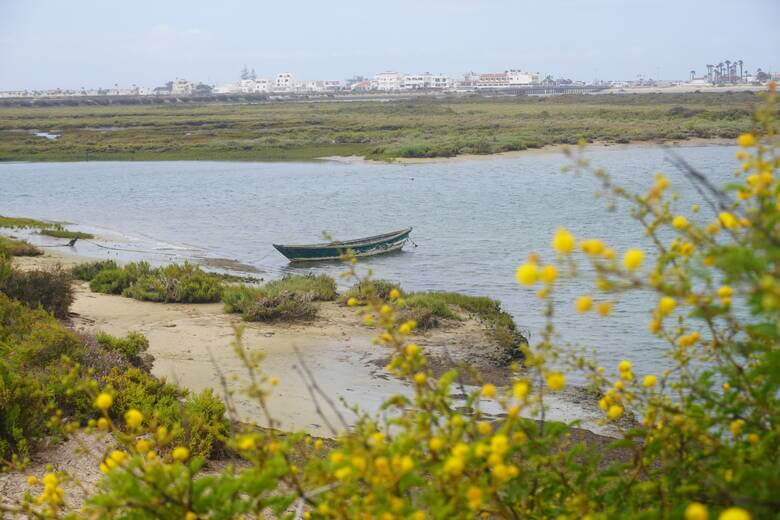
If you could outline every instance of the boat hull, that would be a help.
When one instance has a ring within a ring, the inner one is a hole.
[[[297,246],[273,244],[278,251],[292,262],[306,262],[332,260],[339,260],[348,250],[358,257],[379,255],[401,250],[409,238],[411,228],[397,232],[372,238],[339,243]]]

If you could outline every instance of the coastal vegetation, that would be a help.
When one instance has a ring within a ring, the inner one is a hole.
[[[286,321],[311,319],[317,316],[318,308],[315,302],[322,301],[333,301],[337,297],[335,280],[324,274],[316,275],[309,274],[305,275],[289,275],[259,287],[240,285],[225,287],[222,297],[226,313],[240,313],[246,321]]]
[[[70,239],[74,238],[85,239],[93,239],[95,236],[89,233],[71,231],[66,229],[62,223],[58,222],[51,222],[28,218],[20,217],[11,217],[0,215],[0,228],[19,229],[37,229],[40,234],[57,238],[65,238]]]
[[[282,435],[277,431],[242,424],[229,431],[221,418],[226,406],[208,393],[192,399],[129,364],[115,349],[99,355],[42,309],[33,310],[0,294],[0,431],[3,453],[27,453],[44,432],[101,431],[116,441],[99,466],[104,475],[78,514],[98,518],[262,518],[270,512],[281,517],[296,509],[309,518],[449,519],[496,518],[564,519],[659,518],[694,520],[749,520],[777,517],[780,467],[780,225],[780,153],[775,85],[771,84],[765,103],[756,113],[752,130],[739,135],[735,181],[721,190],[693,169],[688,176],[700,191],[702,204],[680,207],[673,183],[660,172],[639,194],[616,185],[607,172],[592,167],[580,147],[567,152],[577,173],[591,175],[602,190],[631,209],[639,232],[647,232],[655,247],[652,254],[634,247],[616,251],[607,237],[577,237],[562,224],[543,251],[525,251],[515,273],[518,289],[536,297],[546,321],[538,336],[523,346],[523,366],[517,365],[510,384],[500,388],[488,381],[466,386],[456,368],[438,377],[413,335],[417,324],[402,315],[412,295],[391,288],[385,299],[368,289],[362,302],[351,296],[346,305],[377,330],[376,343],[393,353],[387,372],[407,382],[408,391],[388,398],[376,415],[352,408],[358,420],[328,446],[320,440],[308,440],[313,450],[300,458],[302,434]],[[640,373],[628,356],[612,367],[601,366],[589,356],[560,343],[554,317],[563,284],[586,270],[596,274],[592,290],[565,301],[588,320],[604,320],[639,294],[648,305],[647,328],[665,346],[669,369],[659,373]],[[565,391],[573,373],[585,378],[606,424],[619,434],[613,442],[592,450],[574,437],[574,426],[544,419],[550,397]],[[30,496],[12,504],[0,504],[0,512],[58,519],[68,514],[67,469],[29,475]],[[268,405],[278,380],[263,373],[261,358],[244,349],[240,327],[233,345],[252,381],[242,397],[254,400],[271,421]],[[444,314],[446,305],[458,305],[501,323],[501,311],[489,302],[422,293],[417,304]],[[242,461],[207,473],[206,455],[224,446]],[[362,288],[371,282],[348,262],[348,275]],[[325,395],[311,382],[312,397]],[[3,258],[0,272],[6,278],[8,260]],[[183,419],[194,409],[197,419]]]
[[[751,128],[751,115],[758,97],[753,93],[695,93],[687,94],[598,95],[488,98],[477,96],[403,99],[384,102],[278,102],[251,104],[212,104],[177,106],[94,106],[18,108],[0,107],[0,160],[17,161],[148,160],[311,160],[319,157],[360,155],[379,160],[424,157],[449,157],[461,154],[487,154],[579,142],[626,143],[636,141],[666,141],[699,138],[733,138]],[[32,131],[45,131],[59,135],[56,141],[35,136]]]
[[[189,263],[168,265],[164,267],[154,268],[146,262],[131,263],[119,268],[114,262],[94,263],[76,268],[81,276],[90,278],[90,288],[97,293],[118,294],[139,300],[169,303],[206,303],[220,301],[223,289],[223,282],[219,277],[204,271],[199,267]]]
[[[9,237],[0,236],[0,253],[4,252],[11,256],[39,256],[43,254],[42,250],[25,241]]]

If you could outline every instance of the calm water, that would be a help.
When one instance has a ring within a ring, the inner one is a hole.
[[[78,229],[94,231],[108,239],[107,245],[136,251],[110,251],[80,242],[75,250],[79,254],[160,261],[203,258],[230,258],[257,267],[266,279],[309,269],[291,268],[270,244],[319,242],[324,230],[339,238],[355,238],[414,225],[412,236],[418,247],[408,246],[404,253],[361,261],[379,277],[400,281],[407,290],[449,290],[496,297],[533,336],[542,327],[541,307],[532,290],[519,287],[514,280],[514,269],[533,250],[550,259],[550,239],[557,225],[565,224],[579,237],[607,237],[619,251],[629,247],[649,248],[640,228],[628,217],[625,206],[608,216],[604,202],[593,197],[598,185],[591,177],[560,173],[567,159],[553,152],[513,158],[418,165],[379,165],[320,163],[139,162],[36,164],[0,164],[0,214],[69,221]],[[559,293],[558,323],[562,341],[595,349],[599,360],[612,366],[626,356],[635,361],[641,372],[658,370],[664,365],[663,348],[646,330],[647,312],[655,303],[639,294],[618,304],[611,318],[582,317],[573,312],[572,299],[593,287],[587,278],[569,282]],[[594,164],[605,167],[625,187],[645,190],[658,170],[665,170],[683,196],[679,207],[688,208],[694,192],[657,148],[599,149],[588,154]],[[733,147],[707,146],[680,149],[680,153],[719,185],[727,183],[735,165]],[[314,268],[334,275],[344,269],[336,263]],[[32,241],[42,244],[57,243],[34,235]]]

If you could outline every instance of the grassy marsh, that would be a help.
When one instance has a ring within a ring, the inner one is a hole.
[[[733,138],[752,126],[751,114],[758,97],[752,93],[693,93],[685,94],[601,95],[487,98],[481,97],[421,98],[412,100],[336,102],[295,102],[248,104],[215,104],[156,106],[86,106],[70,107],[0,108],[0,160],[47,161],[115,160],[305,160],[334,155],[360,155],[383,161],[399,157],[439,157],[470,153],[485,154],[576,142],[580,139],[610,143],[681,140],[693,138]],[[51,140],[32,135],[33,130],[59,134],[59,138]]]

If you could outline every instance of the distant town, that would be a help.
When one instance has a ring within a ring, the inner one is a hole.
[[[299,79],[289,72],[278,73],[274,78],[259,77],[253,69],[243,68],[236,81],[215,85],[178,78],[156,87],[132,85],[128,87],[92,88],[0,91],[0,98],[127,96],[200,96],[244,94],[270,95],[356,93],[446,92],[501,91],[533,94],[580,93],[607,91],[629,91],[653,89],[692,90],[709,87],[759,87],[769,81],[780,79],[780,73],[764,72],[761,67],[749,72],[742,60],[726,60],[715,64],[706,64],[704,73],[697,75],[696,70],[690,70],[690,77],[684,80],[662,80],[649,78],[639,75],[636,79],[617,81],[595,80],[588,82],[563,78],[556,79],[549,75],[542,77],[539,72],[531,72],[518,69],[480,73],[469,72],[458,78],[428,72],[413,74],[390,71],[381,72],[371,77],[356,76],[345,80],[311,80]]]

